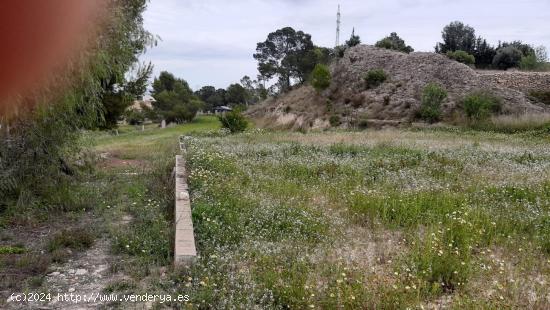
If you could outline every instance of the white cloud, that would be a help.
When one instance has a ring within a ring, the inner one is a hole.
[[[314,42],[321,46],[333,46],[335,38],[335,18],[338,2],[342,7],[342,40],[346,40],[354,26],[365,43],[371,44],[394,30],[418,51],[431,51],[440,38],[441,29],[451,21],[460,20],[474,27],[477,33],[495,44],[500,40],[521,40],[529,44],[550,46],[550,1],[544,0],[392,0],[380,1],[282,0],[278,1],[260,0],[237,0],[229,1],[207,0],[198,1],[184,0],[151,0],[145,15],[145,27],[162,38],[157,47],[148,51],[141,59],[154,62],[156,74],[165,69],[187,80],[192,87],[211,85],[224,88],[231,83],[238,82],[243,75],[256,76],[256,63],[252,56],[255,51],[256,43],[265,40],[268,33],[287,25],[311,34]]]

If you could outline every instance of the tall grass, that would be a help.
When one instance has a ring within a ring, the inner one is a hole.
[[[507,133],[513,133],[529,131],[545,131],[550,132],[550,114],[546,113],[525,113],[527,114],[515,115],[503,115],[493,116],[487,120],[483,121],[472,122],[470,126],[476,129],[484,130]]]

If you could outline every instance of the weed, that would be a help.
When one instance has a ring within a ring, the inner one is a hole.
[[[441,117],[441,106],[443,102],[447,96],[447,92],[440,86],[432,83],[425,86],[422,96],[422,101],[420,111],[420,117],[425,120],[431,123],[438,121]]]
[[[477,92],[467,96],[462,102],[463,108],[466,114],[470,119],[477,120],[481,120],[485,119],[491,115],[492,113],[496,113],[500,112],[502,106],[501,102],[499,98],[489,93],[483,92]]]
[[[369,71],[368,71],[364,78],[365,82],[366,82],[367,88],[375,88],[382,84],[388,79],[388,75],[387,74],[384,70],[380,69],[374,69]]]
[[[331,115],[329,119],[329,123],[330,123],[332,127],[336,127],[340,125],[341,124],[341,120],[339,115]]]
[[[83,228],[75,228],[63,230],[54,235],[49,241],[47,245],[47,248],[50,253],[55,251],[59,249],[67,248],[77,250],[81,250],[86,249],[92,246],[96,237],[89,229]]]
[[[22,254],[26,252],[26,250],[23,246],[19,246],[18,245],[14,246],[0,246],[0,254]]]

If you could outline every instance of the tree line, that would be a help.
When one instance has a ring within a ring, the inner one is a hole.
[[[448,55],[452,58],[460,58],[456,60],[470,64],[474,64],[477,68],[506,70],[512,68],[517,68],[525,70],[533,70],[542,69],[547,65],[548,57],[546,49],[544,46],[535,47],[518,40],[510,42],[500,41],[497,46],[493,46],[480,36],[476,36],[474,28],[459,21],[454,21],[443,28],[442,35],[442,41],[435,46],[435,52]],[[469,60],[464,57],[457,56],[457,52],[464,54],[470,55]]]
[[[354,31],[344,45],[333,48],[322,47],[313,43],[311,35],[291,27],[285,27],[268,34],[266,40],[258,43],[253,57],[258,63],[258,78],[254,80],[247,76],[243,77],[239,82],[230,85],[225,89],[207,85],[193,92],[185,80],[176,78],[171,73],[163,72],[154,80],[152,94],[156,100],[153,104],[153,109],[144,108],[141,112],[129,111],[126,119],[141,121],[146,118],[154,120],[163,120],[180,123],[192,120],[199,110],[210,112],[221,106],[237,107],[253,105],[271,96],[287,92],[297,85],[301,85],[308,81],[319,91],[329,87],[331,77],[328,67],[331,62],[342,57],[347,49],[361,44],[361,39]],[[442,41],[436,44],[435,51],[457,61],[484,69],[499,69],[520,68],[526,70],[535,70],[546,66],[547,56],[545,47],[533,47],[520,41],[499,42],[497,46],[490,45],[485,38],[476,35],[474,28],[456,20],[442,29]],[[414,52],[414,48],[409,45],[395,31],[377,41],[374,46],[406,53]]]

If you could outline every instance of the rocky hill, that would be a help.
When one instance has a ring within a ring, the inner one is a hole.
[[[347,126],[360,120],[367,121],[371,124],[390,124],[395,125],[414,122],[421,103],[422,89],[429,83],[437,83],[447,90],[448,96],[443,105],[443,121],[450,121],[462,115],[460,103],[465,96],[479,90],[490,92],[502,99],[502,114],[516,114],[550,112],[550,108],[542,104],[532,101],[522,92],[505,87],[483,77],[470,67],[452,60],[443,55],[421,52],[408,54],[364,45],[360,45],[347,50],[344,56],[331,66],[332,82],[330,87],[322,93],[317,93],[312,87],[305,85],[279,97],[266,100],[263,104],[252,109],[249,114],[263,126],[294,128],[322,128],[330,126],[330,118],[339,119],[341,126]],[[367,89],[364,77],[368,71],[373,69],[383,69],[388,75],[388,80],[377,88]]]

